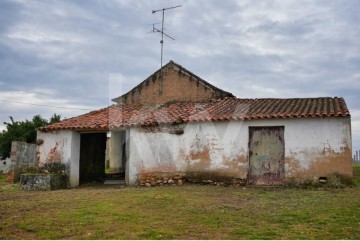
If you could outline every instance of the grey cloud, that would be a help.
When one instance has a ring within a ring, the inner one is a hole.
[[[360,104],[359,100],[360,66],[360,18],[358,12],[360,3],[355,0],[321,2],[317,1],[216,1],[212,0],[200,1],[185,0],[181,1],[129,1],[125,0],[57,1],[0,1],[0,84],[0,92],[23,90],[35,94],[40,101],[64,100],[66,104],[94,108],[107,106],[110,94],[115,96],[117,87],[120,95],[160,68],[160,35],[149,33],[152,23],[160,22],[161,14],[151,14],[151,10],[182,4],[183,8],[166,12],[166,31],[176,38],[176,42],[165,39],[164,63],[172,59],[208,81],[241,97],[253,98],[266,97],[283,97],[344,96],[352,113],[354,146],[360,148]],[[32,114],[43,113],[47,115],[59,111],[69,117],[85,111],[79,111],[32,107],[25,111],[13,105],[13,111],[0,106],[0,123],[12,115],[19,118],[31,118]],[[52,91],[40,96],[39,89]]]
[[[6,31],[13,23],[17,21],[19,5],[15,2],[7,0],[4,0],[0,2],[0,33]]]

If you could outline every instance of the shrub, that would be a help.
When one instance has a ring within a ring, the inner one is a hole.
[[[39,171],[42,173],[59,174],[65,174],[66,172],[66,165],[60,162],[51,162],[49,163],[45,163],[40,165],[39,167]]]

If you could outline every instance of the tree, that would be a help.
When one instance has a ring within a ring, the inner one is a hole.
[[[58,114],[54,113],[53,116],[50,117],[50,119],[49,124],[53,124],[54,123],[62,121],[61,120],[61,115],[56,115]]]
[[[21,141],[29,143],[36,143],[36,129],[40,127],[55,123],[60,121],[61,117],[60,115],[54,114],[49,121],[43,118],[39,115],[34,116],[31,121],[26,120],[24,121],[14,121],[13,117],[10,116],[10,122],[3,122],[6,126],[6,130],[2,131],[0,134],[0,157],[5,158],[10,156],[11,148],[11,141]]]

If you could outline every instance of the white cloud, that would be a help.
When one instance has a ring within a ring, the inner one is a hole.
[[[2,103],[0,106],[0,117],[2,122],[9,121],[9,116],[11,116],[16,120],[32,119],[33,115],[40,114],[44,118],[49,118],[55,113],[60,114],[62,118],[66,117],[67,118],[85,113],[104,106],[86,106],[81,104],[73,103],[73,101],[62,98],[57,98],[52,96],[53,91],[45,89],[36,89],[33,91],[0,91],[0,102]],[[5,127],[3,124],[0,128],[4,129]]]
[[[54,106],[71,109],[71,108],[78,109],[87,109],[91,110],[90,107],[72,103],[68,100],[62,98],[58,99],[50,96],[49,94],[55,93],[51,90],[43,89],[36,89],[33,91],[6,91],[0,92],[0,100],[7,100],[5,105],[2,107],[6,110],[11,110],[18,109],[16,110],[28,109],[30,105],[38,105],[40,108],[43,104],[46,108],[46,106]]]
[[[138,83],[134,79],[130,77],[126,77],[121,73],[109,73],[108,82],[109,80],[108,88],[109,86],[109,91],[108,100],[110,105],[115,103],[111,101],[112,99],[118,97],[123,94],[128,92],[128,91],[134,87],[130,83],[137,85]]]
[[[64,61],[71,61],[76,56],[82,56],[78,49],[83,49],[87,44],[87,40],[82,36],[76,33],[72,32],[61,31],[42,26],[38,26],[25,23],[26,24],[20,24],[11,29],[6,35],[7,41],[5,39],[1,40],[8,46],[19,52],[27,52],[41,58],[49,59],[57,61],[59,60]]]
[[[7,36],[9,38],[13,41],[24,41],[31,42],[37,44],[45,44],[51,42],[60,42],[64,43],[68,42],[72,43],[81,44],[85,42],[83,38],[74,34],[62,33],[55,31],[52,29],[46,29],[39,26],[35,26],[27,24],[23,24],[15,27],[12,30]]]

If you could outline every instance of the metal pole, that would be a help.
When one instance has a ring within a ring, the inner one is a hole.
[[[179,6],[170,7],[156,10],[152,10],[152,14],[154,14],[160,11],[162,11],[162,24],[161,31],[155,28],[153,24],[153,32],[161,32],[161,42],[160,40],[161,46],[161,60],[160,77],[161,75],[160,82],[160,86],[159,95],[163,94],[162,93],[163,83],[163,68],[162,70],[163,64],[163,47],[164,39],[163,41],[164,35],[169,38],[175,40],[172,37],[164,33],[164,16],[165,10],[167,10],[177,8],[183,6],[181,5],[177,5]]]
[[[159,93],[161,96],[162,92],[163,78],[163,68],[162,70],[163,64],[163,39],[164,31],[163,33],[164,27],[164,13],[165,9],[162,9],[162,24],[161,35],[162,37],[160,42],[161,44],[161,67],[160,71],[161,69],[160,76],[161,74],[160,85],[160,89]]]

